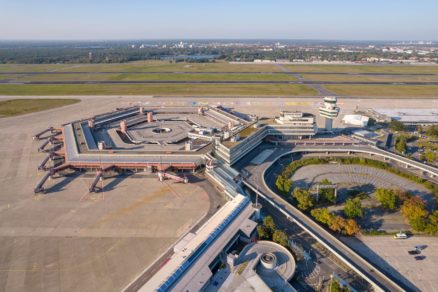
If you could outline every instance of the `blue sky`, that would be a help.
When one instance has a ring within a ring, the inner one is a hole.
[[[291,0],[233,0],[142,0],[0,0],[0,39],[95,39],[204,38],[264,38],[309,39],[376,40],[438,40],[438,0],[367,0],[363,1],[351,0],[303,0],[299,1]]]

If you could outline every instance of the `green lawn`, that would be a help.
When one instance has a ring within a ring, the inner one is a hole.
[[[428,86],[430,85],[323,85],[326,89],[338,95],[349,96],[374,97],[392,97],[396,98],[401,97],[419,97],[438,98],[438,86],[434,85]]]
[[[278,84],[92,84],[70,85],[31,85],[9,84],[0,84],[0,95],[40,95],[38,96],[47,95],[162,95],[185,96],[194,96],[198,95],[207,96],[217,95],[230,96],[240,95],[245,96],[312,96],[317,95],[317,91],[304,85]]]
[[[389,76],[379,75],[381,76],[360,75],[324,74],[304,74],[302,75],[306,80],[321,81],[339,81],[354,82],[358,81],[367,82],[438,82],[438,76],[420,76],[416,75],[394,76]]]
[[[10,100],[0,101],[0,117],[9,117],[19,115],[51,109],[63,106],[74,104],[81,101],[78,99],[14,99]]]
[[[16,82],[33,81],[114,81],[142,81],[146,80],[157,81],[236,81],[293,81],[297,79],[292,76],[287,74],[273,74],[269,73],[257,74],[165,74],[167,73],[159,74],[140,74],[125,73],[121,74],[48,74],[26,75],[19,76],[15,75],[0,75],[0,79],[13,78]]]
[[[401,73],[412,74],[427,73],[438,74],[438,66],[423,66],[401,65],[384,66],[376,65],[284,65],[289,69],[294,72],[321,72],[344,73]]]
[[[109,64],[34,64],[10,64],[0,65],[0,72],[39,72],[58,71],[81,72],[120,72],[164,72],[168,71],[172,72],[176,71],[181,72],[238,72],[282,72],[277,66],[269,64],[229,64],[231,63],[221,61],[213,63],[171,63],[168,61],[138,61],[136,62]]]

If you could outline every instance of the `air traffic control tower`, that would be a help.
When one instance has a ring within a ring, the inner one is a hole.
[[[328,132],[332,131],[333,127],[333,119],[335,119],[338,115],[340,110],[337,106],[337,98],[335,97],[324,97],[324,103],[323,105],[319,107],[319,111],[320,115],[321,116],[325,118],[325,130]]]

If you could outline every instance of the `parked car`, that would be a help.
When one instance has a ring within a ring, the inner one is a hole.
[[[396,239],[406,239],[408,238],[406,234],[407,233],[400,232],[394,235],[395,240]]]

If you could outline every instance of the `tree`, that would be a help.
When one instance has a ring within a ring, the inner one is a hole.
[[[417,219],[423,219],[428,215],[428,211],[426,209],[424,201],[419,197],[417,196],[413,196],[411,197],[405,201],[401,207],[401,211],[402,213],[409,221]]]
[[[426,135],[430,137],[438,138],[438,126],[431,126],[429,127],[428,127],[426,131]]]
[[[386,209],[393,210],[396,208],[397,201],[397,197],[394,191],[390,189],[378,188],[375,193],[377,200],[381,203],[382,207]]]
[[[328,291],[331,292],[347,292],[350,290],[346,287],[342,287],[339,282],[335,279],[332,278],[330,283]]]
[[[327,189],[320,189],[319,192],[319,196],[323,201],[334,203],[336,199],[335,196],[335,190],[331,188]],[[325,179],[320,182],[320,185],[330,185],[333,183],[327,179]]]
[[[342,292],[342,289],[338,281],[333,279],[332,277],[331,282],[329,288],[329,292]]]
[[[270,216],[266,216],[263,221],[263,224],[267,230],[271,238],[272,235],[276,229],[276,225],[272,217]]]
[[[284,191],[284,179],[282,175],[279,175],[276,180],[276,183],[275,183],[278,190],[283,193]]]
[[[428,219],[428,223],[425,229],[425,231],[429,234],[434,234],[438,233],[438,210],[436,210],[431,214],[429,215]]]
[[[285,247],[288,247],[288,237],[286,233],[280,230],[275,230],[275,232],[273,234],[273,240],[274,242],[279,244]]]
[[[414,230],[418,231],[422,231],[433,232],[434,227],[428,225],[433,221],[433,217],[427,215],[429,215],[424,202],[419,196],[413,196],[408,199],[404,201],[403,205],[401,207],[401,211],[404,216],[408,221],[410,225]]]
[[[324,224],[328,224],[327,225],[332,221],[333,216],[329,211],[327,208],[319,208],[311,210],[311,214],[315,219],[316,220]]]
[[[304,189],[299,188],[295,188],[293,193],[293,197],[297,200],[298,204],[298,208],[304,211],[305,211],[313,207],[314,203],[309,191]]]
[[[259,225],[258,227],[257,225],[258,238],[261,240],[268,240],[270,239],[270,235],[268,230],[267,229],[264,225]]]
[[[428,161],[426,162],[432,163],[436,161],[437,161],[437,157],[436,153],[435,153],[431,151],[427,151],[421,155],[420,159],[423,160]]]
[[[360,198],[354,198],[352,199],[348,199],[345,204],[343,211],[346,216],[350,218],[354,218],[359,217],[359,218],[363,217],[363,209],[362,207]]]
[[[392,120],[389,125],[391,129],[391,130],[396,131],[404,131],[405,129],[404,124],[401,122],[396,120]]]
[[[345,219],[339,216],[333,216],[331,221],[329,223],[329,227],[332,231],[336,232],[340,232],[344,229],[345,225]]]
[[[398,138],[397,136],[395,147],[396,151],[398,151],[400,153],[406,153],[407,147],[407,138],[404,136],[399,136]]]
[[[285,181],[284,179],[283,187],[284,193],[289,194],[290,194],[292,185],[292,181],[290,179],[286,179]]]
[[[393,191],[397,198],[398,203],[403,202],[408,199],[412,196],[410,193],[410,192],[404,190],[398,189],[393,190]]]
[[[356,234],[359,233],[360,229],[357,223],[354,219],[349,219],[345,221],[344,231],[346,235],[351,236]]]

